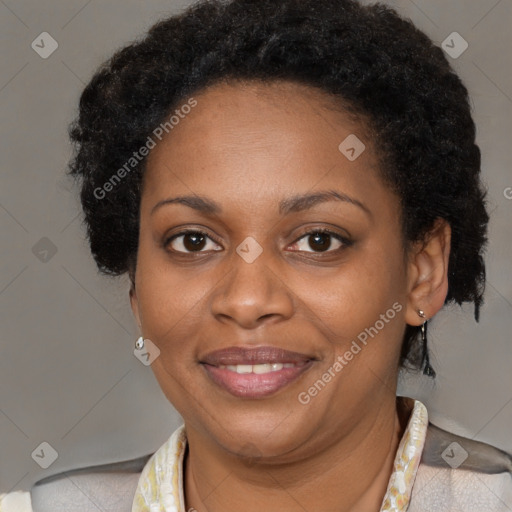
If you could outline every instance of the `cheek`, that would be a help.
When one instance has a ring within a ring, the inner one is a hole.
[[[378,251],[360,251],[341,267],[327,274],[305,275],[296,274],[294,288],[305,304],[315,313],[315,321],[324,325],[327,332],[334,336],[339,335],[341,341],[354,338],[366,328],[371,326],[398,301],[403,307],[405,298],[405,281],[404,269],[401,265],[399,255]],[[392,310],[389,315],[396,319],[396,311]],[[384,258],[379,254],[387,254]]]
[[[181,414],[190,414],[190,401],[201,395],[196,390],[197,370],[193,341],[199,339],[204,331],[204,315],[202,310],[210,290],[202,275],[192,277],[188,274],[157,264],[154,259],[146,259],[143,252],[140,259],[140,273],[138,277],[138,294],[144,336],[150,339],[159,348],[160,353],[151,366],[160,387],[168,399]]]
[[[204,316],[202,310],[213,285],[208,278],[208,272],[198,270],[193,272],[189,270],[185,271],[176,266],[171,266],[163,251],[145,240],[141,240],[138,257],[137,268],[137,293],[140,314],[145,335],[157,344],[161,350],[168,351],[171,344],[174,352],[180,349],[180,345],[186,344],[187,340],[194,336],[204,320]]]
[[[333,393],[340,387],[348,386],[354,390],[354,399],[385,382],[390,382],[394,378],[395,364],[398,360],[405,326],[404,318],[406,298],[405,268],[402,263],[402,257],[397,248],[381,246],[380,250],[363,251],[348,264],[329,279],[323,279],[319,288],[320,280],[301,278],[306,303],[309,309],[315,313],[315,321],[331,345],[331,351],[322,370],[327,371],[337,361],[344,368],[337,373],[336,384],[330,389]]]

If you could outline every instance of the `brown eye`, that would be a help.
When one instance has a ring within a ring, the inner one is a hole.
[[[344,247],[350,246],[353,242],[338,234],[328,230],[317,229],[307,232],[293,244],[299,251],[319,253],[317,252],[334,252]],[[333,248],[333,243],[335,247]]]
[[[330,248],[331,244],[331,235],[326,233],[317,233],[310,235],[308,235],[309,239],[309,247],[314,250],[318,250],[322,252],[326,251]]]
[[[172,250],[176,252],[187,253],[200,252],[204,252],[203,249],[208,248],[208,242],[210,241],[215,246],[208,249],[213,250],[220,250],[214,248],[216,245],[206,233],[199,231],[194,231],[190,230],[175,234],[165,243],[166,247],[171,246]]]

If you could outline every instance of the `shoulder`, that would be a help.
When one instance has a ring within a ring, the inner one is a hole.
[[[140,473],[148,460],[149,456],[145,456],[138,459],[71,470],[66,471],[41,480],[34,485],[30,491],[18,491],[0,495],[0,512],[76,512],[96,512],[100,510],[129,510],[132,504],[133,497]]]
[[[512,456],[494,446],[453,434],[429,423],[425,443],[413,488],[408,512],[438,511],[457,512],[503,512],[512,510]]]

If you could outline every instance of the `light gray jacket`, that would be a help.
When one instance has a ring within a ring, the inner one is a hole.
[[[512,512],[512,456],[488,444],[468,439],[443,430],[429,423],[426,440],[407,512]],[[149,455],[136,460],[70,471],[38,482],[29,493],[12,493],[0,503],[0,512],[130,512],[135,491],[141,471],[149,459]]]

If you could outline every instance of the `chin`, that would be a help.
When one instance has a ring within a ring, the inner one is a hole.
[[[255,459],[264,458],[272,458],[284,462],[289,458],[288,454],[292,453],[309,440],[317,429],[312,421],[311,412],[297,403],[297,410],[290,409],[290,407],[273,407],[268,410],[251,411],[229,410],[215,416],[216,421],[209,418],[204,426],[219,445],[232,454],[244,456]]]

